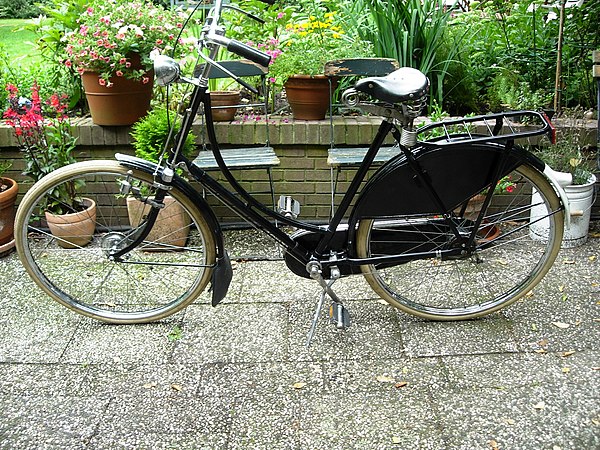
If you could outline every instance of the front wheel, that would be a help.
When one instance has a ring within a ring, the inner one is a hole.
[[[115,161],[89,161],[66,166],[43,178],[30,189],[21,202],[15,221],[15,239],[21,261],[32,279],[53,299],[76,312],[102,321],[114,323],[140,323],[158,320],[179,311],[193,301],[205,288],[210,279],[216,255],[214,236],[203,215],[187,196],[177,189],[171,190],[151,232],[143,242],[121,258],[114,259],[109,255],[117,248],[124,248],[132,232],[145,223],[144,219],[150,207],[134,197],[151,199],[154,189],[152,176],[140,171],[126,169]],[[55,211],[69,209],[61,201],[65,192],[76,192],[86,206],[95,203],[95,211],[86,210],[78,214],[90,225],[77,224],[63,235],[59,235],[52,223],[58,220],[58,228],[65,228],[65,218],[45,213],[49,208]],[[133,187],[128,194],[121,190],[124,185]]]
[[[436,258],[415,260],[394,266],[368,265],[360,267],[368,283],[386,301],[403,311],[423,318],[437,320],[457,320],[475,318],[495,311],[512,303],[530,291],[550,269],[560,249],[563,231],[563,213],[560,202],[553,188],[539,171],[528,165],[522,165],[503,180],[509,192],[495,193],[477,235],[475,249],[466,256],[447,260]],[[393,248],[395,253],[407,253],[430,252],[447,248],[456,240],[449,227],[437,216],[421,217],[408,216],[361,220],[357,232],[357,255],[362,258],[390,254]],[[474,218],[468,218],[469,208],[455,211],[455,219],[468,234]],[[549,227],[543,239],[536,239],[533,229],[544,223]]]

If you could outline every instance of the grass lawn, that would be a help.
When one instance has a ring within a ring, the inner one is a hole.
[[[0,19],[0,44],[2,44],[4,50],[8,55],[10,61],[14,61],[23,66],[29,66],[42,60],[36,49],[32,44],[35,39],[35,33],[25,30],[15,31],[27,24],[30,20],[12,19]]]

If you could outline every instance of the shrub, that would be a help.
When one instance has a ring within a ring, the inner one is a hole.
[[[29,0],[0,0],[0,18],[25,19],[34,17],[40,14],[40,9],[37,2],[33,2]]]
[[[141,119],[133,125],[131,135],[134,140],[133,145],[136,156],[154,162],[158,162],[159,157],[166,145],[169,138],[170,127],[176,119],[176,113],[170,110],[167,116],[167,111],[164,107],[159,107],[154,109],[146,116]],[[189,157],[194,153],[195,147],[195,137],[191,132],[187,137],[183,152],[184,156]],[[177,123],[175,131],[179,130],[181,124]]]

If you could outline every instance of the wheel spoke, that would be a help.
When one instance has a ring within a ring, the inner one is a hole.
[[[457,320],[475,317],[490,313],[514,301],[526,293],[542,278],[554,261],[562,238],[562,214],[559,201],[554,190],[542,175],[534,168],[524,165],[514,172],[511,179],[515,181],[515,191],[510,195],[494,195],[477,234],[475,249],[465,251],[465,256],[444,260],[437,258],[415,260],[393,266],[386,264],[362,267],[365,278],[379,295],[393,305],[409,313],[431,319]],[[357,234],[357,254],[362,257],[442,251],[462,246],[450,228],[437,215],[428,218],[404,216],[380,221],[371,219],[360,222]],[[534,190],[542,194],[540,204],[545,207],[544,219],[549,222],[549,239],[544,242],[533,240],[528,233],[531,225],[530,212],[532,208],[531,194]],[[474,222],[455,216],[456,222],[464,232],[462,245],[467,244]],[[486,238],[493,236],[491,226],[498,227],[501,234],[491,239]]]

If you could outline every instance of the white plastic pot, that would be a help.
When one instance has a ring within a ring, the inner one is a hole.
[[[565,224],[562,248],[572,248],[583,244],[587,241],[591,210],[594,199],[596,177],[593,174],[587,184],[579,185],[570,185],[564,186],[570,205],[571,216],[570,227]],[[545,208],[542,206],[535,206],[531,209],[530,218],[532,223],[529,228],[530,237],[534,240],[541,241],[547,240],[549,231],[548,230],[549,222],[547,218],[535,221],[545,214]],[[541,202],[541,196],[535,190],[532,194],[532,206]]]

